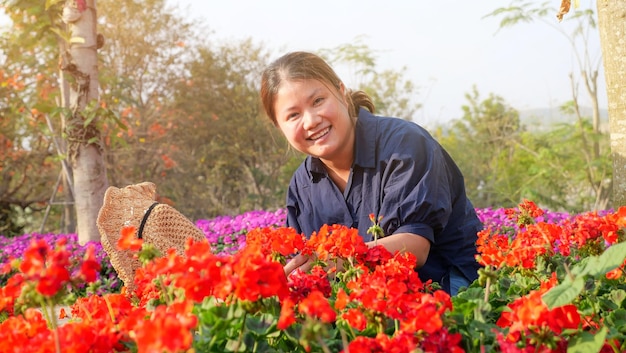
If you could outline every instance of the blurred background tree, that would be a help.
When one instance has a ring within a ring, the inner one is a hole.
[[[445,129],[441,127],[433,133],[457,162],[464,174],[468,195],[476,207],[515,207],[522,199],[527,198],[553,210],[580,212],[608,208],[609,189],[597,186],[610,184],[611,163],[608,132],[594,132],[590,119],[577,119],[575,113],[563,107],[564,114],[569,114],[571,122],[556,124],[545,130],[526,125],[520,120],[518,111],[508,105],[502,97],[492,94],[483,100],[475,88],[473,93],[465,95],[469,105],[463,106],[464,116]],[[603,155],[594,159],[585,152],[590,150],[590,139],[597,143]],[[596,170],[604,173],[592,174]]]
[[[42,37],[38,35],[50,27],[50,22],[43,16],[44,12],[43,5],[35,1],[22,1],[20,7],[12,8],[11,17],[17,24],[10,30],[3,30],[0,39],[0,205],[0,234],[21,234],[24,229],[29,230],[36,229],[35,220],[37,214],[43,213],[59,172],[57,154],[46,124],[45,115],[50,113],[56,106],[55,102],[59,97],[56,71],[58,56],[57,43],[53,36]]]
[[[164,1],[118,2],[99,0],[98,28],[105,44],[99,51],[99,98],[97,124],[103,135],[104,157],[109,184],[120,187],[144,181],[156,182],[161,201],[171,204],[193,220],[235,214],[256,209],[272,210],[283,207],[286,189],[291,175],[305,157],[289,148],[279,130],[263,115],[258,96],[260,71],[279,53],[251,39],[218,43],[204,25],[179,14]],[[580,109],[575,93],[571,102],[563,103],[563,110],[572,120],[545,130],[538,130],[524,122],[518,111],[497,94],[491,93],[484,98],[474,87],[466,96],[467,102],[458,118],[449,124],[429,128],[458,163],[465,176],[469,194],[476,207],[514,207],[523,198],[530,198],[551,209],[575,212],[612,206],[607,193],[611,178],[608,132]],[[0,143],[2,147],[0,158],[0,233],[9,234],[36,231],[42,223],[44,212],[54,192],[61,198],[69,195],[66,185],[55,187],[65,155],[58,155],[54,140],[64,140],[62,118],[66,112],[58,79],[59,37],[42,34],[38,41],[28,31],[49,31],[51,27],[40,2],[0,0],[13,21],[0,38]],[[334,66],[350,88],[363,90],[372,95],[380,114],[411,119],[420,108],[418,85],[406,78],[406,69],[379,70],[376,52],[360,37],[345,45],[318,51]],[[54,205],[43,230],[58,232],[68,223],[64,208]],[[593,74],[587,78],[593,88]]]
[[[566,32],[557,21],[557,16],[565,7],[555,8],[562,4],[558,2],[546,2],[539,5],[522,0],[513,0],[508,7],[501,7],[486,16],[501,17],[500,29],[525,23],[540,22],[563,35],[563,37],[570,45],[574,63],[569,76],[573,100],[563,103],[561,110],[572,117],[570,128],[578,130],[569,134],[569,142],[579,148],[578,152],[585,163],[575,163],[580,170],[581,176],[572,178],[587,185],[583,188],[577,186],[569,190],[571,201],[566,203],[557,202],[563,207],[572,204],[594,210],[605,209],[611,204],[612,192],[621,192],[619,187],[613,188],[613,166],[606,162],[611,159],[609,144],[602,142],[610,139],[606,125],[602,131],[598,93],[598,76],[603,63],[600,48],[589,48],[589,36],[598,36],[598,26],[597,15],[591,8],[575,9],[565,19],[575,24],[571,33]],[[591,106],[591,117],[583,115],[580,103],[580,93],[586,94]],[[567,5],[565,12],[569,11],[569,1],[564,1],[562,5]],[[578,204],[574,201],[583,199],[591,202],[585,202]],[[562,134],[568,126],[560,126]],[[616,176],[616,180],[622,180],[622,176]],[[563,181],[569,183],[571,178]],[[550,201],[547,205],[554,205]],[[562,148],[556,150],[563,152]],[[547,201],[547,197],[542,198]]]
[[[6,0],[1,2],[13,24],[12,30],[7,32],[2,52],[8,68],[17,65],[25,66],[23,71],[13,71],[21,73],[23,82],[33,81],[56,80],[56,83],[49,82],[46,87],[32,85],[24,93],[19,95],[18,113],[30,112],[33,119],[40,127],[34,136],[43,135],[64,162],[63,174],[71,183],[54,183],[54,187],[48,186],[48,193],[56,194],[56,188],[69,185],[72,191],[71,202],[76,210],[76,225],[80,242],[100,239],[94,220],[101,206],[104,193],[108,185],[98,122],[102,112],[98,103],[98,76],[96,51],[101,44],[96,37],[96,10],[94,0],[72,1],[22,1]],[[31,153],[33,148],[39,147],[29,142],[13,145]],[[10,116],[9,119],[27,119],[24,115]],[[62,138],[55,134],[54,130],[63,132]],[[34,186],[31,179],[26,185]],[[36,167],[32,166],[30,172],[35,172]],[[13,126],[20,126],[19,121]],[[16,64],[14,60],[23,61]]]
[[[465,176],[468,195],[476,207],[488,207],[492,205],[508,205],[515,204],[520,196],[519,185],[524,177],[514,172],[515,147],[522,131],[518,111],[506,105],[502,98],[492,94],[486,99],[481,101],[478,91],[475,87],[471,93],[466,94],[468,105],[463,106],[463,118],[454,121],[448,132],[450,137],[439,136],[440,141],[456,161]]]

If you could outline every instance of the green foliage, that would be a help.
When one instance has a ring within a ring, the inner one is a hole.
[[[537,21],[542,21],[560,30],[559,28],[554,25],[554,17],[558,12],[557,6],[560,2],[545,1],[540,4],[532,1],[522,0],[512,0],[509,6],[498,8],[484,17],[501,17],[500,28],[512,27],[524,23],[531,23]],[[567,16],[567,20],[577,22],[573,32],[573,36],[582,35],[589,28],[597,28],[594,11],[589,8],[579,8],[573,7],[571,12]]]
[[[238,302],[234,305],[227,305],[208,298],[200,305],[193,309],[198,314],[199,326],[194,342],[194,348],[196,352],[242,352],[251,351],[258,352],[295,351],[298,347],[298,341],[294,327],[284,331],[278,330],[274,318],[279,314],[280,306],[276,300],[265,300],[261,303],[255,303],[254,308],[246,306],[246,303]]]
[[[105,139],[108,176],[110,185],[122,186],[141,181],[152,181],[159,185],[168,177],[167,172],[172,166],[171,151],[177,148],[167,135],[168,129],[177,118],[170,108],[174,84],[181,80],[181,70],[190,53],[184,45],[193,43],[193,37],[189,38],[196,24],[177,15],[161,0],[116,3],[108,1],[99,2],[99,29],[106,42],[99,53],[101,63],[99,77],[101,89],[100,98],[116,119],[111,120],[102,127]]]
[[[557,286],[553,288],[543,296],[543,300],[549,308],[559,307],[572,302],[577,298],[585,288],[585,278],[590,277],[596,279],[600,279],[605,276],[607,272],[619,267],[623,263],[626,258],[626,243],[620,243],[610,247],[600,255],[585,258],[581,263],[577,264],[572,268],[570,276],[566,277],[564,281]]]
[[[292,169],[285,166],[294,166],[289,160],[303,158],[289,152],[286,142],[280,133],[263,114],[258,103],[258,76],[268,62],[268,54],[260,47],[247,40],[220,47],[199,49],[195,60],[187,64],[185,70],[188,74],[185,80],[176,84],[174,99],[176,112],[181,118],[173,127],[169,135],[181,145],[175,156],[181,169],[172,170],[174,178],[165,182],[177,199],[183,208],[182,212],[193,217],[203,217],[224,214],[235,214],[254,209],[274,209],[283,206],[284,194]],[[183,181],[183,173],[193,178]]]
[[[492,94],[486,99],[481,101],[478,91],[475,87],[472,93],[466,95],[469,104],[462,107],[464,114],[462,118],[454,122],[450,130],[450,137],[441,136],[440,141],[455,160],[464,174],[469,197],[476,207],[488,207],[492,205],[501,205],[505,207],[510,207],[516,204],[521,193],[518,186],[522,181],[522,174],[516,170],[517,165],[513,162],[515,147],[523,130],[520,124],[518,112],[507,105],[502,98]]]
[[[2,150],[0,161],[0,233],[8,236],[22,234],[26,229],[28,217],[41,210],[49,197],[60,168],[58,164],[53,142],[49,135],[44,115],[52,109],[58,84],[54,78],[56,41],[54,34],[48,30],[52,25],[43,8],[41,2],[29,1],[0,1],[8,17],[20,25],[1,29],[0,44],[0,150]]]
[[[464,174],[468,195],[476,207],[489,207],[496,205],[512,207],[524,198],[532,199],[550,209],[577,212],[592,209],[603,209],[601,201],[611,177],[611,163],[608,146],[609,142],[608,134],[594,131],[588,119],[583,119],[567,124],[557,125],[546,131],[529,131],[521,122],[516,110],[508,106],[502,98],[492,94],[482,101],[475,88],[472,93],[466,95],[469,104],[463,107],[464,116],[455,122],[445,134],[441,128],[433,133],[455,160]],[[595,141],[601,152],[596,159],[592,155],[592,146]]]
[[[602,196],[602,188],[606,188],[610,184],[612,169],[608,145],[609,137],[607,133],[594,133],[589,120],[583,120],[573,124],[564,124],[556,126],[550,131],[525,135],[522,146],[525,150],[526,157],[534,159],[532,172],[536,174],[537,178],[534,183],[529,183],[525,197],[532,198],[552,209],[563,209],[575,212],[591,209],[606,208],[599,205],[598,201]],[[590,140],[596,140],[602,152],[597,158],[592,157]]]
[[[403,67],[398,70],[382,70],[376,66],[376,53],[363,42],[364,38],[360,35],[352,42],[330,49],[322,49],[319,54],[326,59],[337,70],[339,75],[343,75],[339,69],[347,68],[348,72],[347,77],[341,77],[349,88],[366,92],[372,99],[375,105],[377,113],[388,116],[399,117],[410,121],[422,106],[414,100],[418,90],[417,86],[411,81],[405,79],[407,68]],[[349,87],[352,83],[355,87]]]
[[[568,145],[556,146],[552,144],[547,148],[555,148],[559,150],[555,155],[534,150],[532,146],[526,146],[531,153],[542,154],[549,166],[542,168],[536,168],[535,171],[541,171],[546,182],[546,189],[538,185],[526,190],[530,197],[552,208],[563,208],[579,212],[583,210],[609,208],[612,188],[611,169],[606,167],[608,152],[607,135],[601,132],[598,97],[598,75],[601,62],[600,55],[594,55],[599,49],[590,46],[589,38],[596,35],[597,23],[593,3],[573,7],[566,17],[567,24],[556,23],[554,17],[558,12],[557,3],[547,1],[539,4],[531,1],[521,0],[511,0],[509,6],[498,8],[485,16],[501,18],[500,29],[525,23],[542,22],[563,35],[571,47],[575,66],[570,76],[572,88],[572,101],[563,104],[562,110],[573,117],[572,124],[566,126],[565,135],[579,133],[576,137],[571,136],[568,143],[578,148],[577,157],[567,162],[559,152],[563,151]],[[582,115],[579,108],[579,87],[584,87],[595,113],[591,117],[592,129],[587,128],[588,117]],[[563,173],[557,173],[560,167],[564,167]],[[553,186],[558,196],[554,197]],[[571,129],[576,121],[576,129]],[[566,151],[568,159],[571,151]]]

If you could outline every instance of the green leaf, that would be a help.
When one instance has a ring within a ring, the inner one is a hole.
[[[247,330],[255,333],[260,336],[264,336],[269,334],[276,330],[275,325],[272,325],[273,321],[273,317],[270,315],[259,315],[257,316],[251,316],[246,319],[245,325]]]
[[[608,272],[618,267],[623,263],[626,258],[626,241],[621,243],[615,244],[609,247],[604,253],[597,257],[593,257],[589,262],[588,266],[590,267],[589,274],[595,277],[595,276],[604,275]],[[593,258],[597,258],[597,261],[593,261]]]
[[[570,340],[568,346],[567,353],[596,353],[600,351],[605,341],[607,334],[607,329],[608,328],[604,327],[599,331],[595,335],[588,332],[583,332],[579,335]]]
[[[608,272],[620,266],[626,258],[626,242],[622,242],[611,246],[600,255],[582,259],[581,262],[572,268],[572,274],[578,277],[581,276],[589,275],[594,277],[603,276]]]
[[[95,115],[89,115],[86,120],[85,120],[83,124],[85,128],[89,126],[93,121],[96,118]]]
[[[117,113],[110,109],[104,109],[104,112],[102,113],[103,117],[109,119],[113,120],[120,129],[126,131],[128,130],[128,128],[121,120],[117,114]]]
[[[228,340],[227,344],[226,345],[226,349],[231,352],[246,352],[248,347],[247,347],[245,342],[238,340]]]
[[[565,305],[571,303],[582,291],[584,287],[585,281],[583,277],[578,277],[573,281],[568,281],[564,282],[553,288],[543,295],[542,298],[546,305],[551,309]]]
[[[585,257],[580,260],[576,265],[572,267],[571,272],[572,275],[576,277],[580,276],[584,276],[588,274],[589,272],[590,267],[594,267],[592,266],[588,266],[588,262],[589,263],[591,258],[589,257]]]
[[[606,300],[610,302],[613,305],[608,309],[611,310],[617,310],[617,308],[621,307],[623,302],[626,298],[626,292],[622,289],[617,289],[613,290],[609,293],[603,296]]]
[[[623,332],[623,331],[626,326],[626,310],[622,309],[618,309],[616,310],[611,312],[606,318],[606,324],[619,330]]]

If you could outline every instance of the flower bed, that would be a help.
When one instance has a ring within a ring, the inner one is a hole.
[[[287,352],[622,352],[626,350],[626,284],[624,277],[626,207],[613,212],[572,215],[545,213],[529,201],[514,210],[480,210],[479,214],[486,227],[479,235],[477,260],[484,266],[477,281],[452,298],[433,283],[421,283],[414,270],[415,258],[409,255],[391,254],[381,247],[367,248],[355,230],[335,225],[325,226],[309,239],[280,226],[284,212],[257,222],[248,221],[249,227],[226,226],[233,219],[222,218],[198,224],[212,242],[188,243],[185,258],[172,253],[146,260],[135,276],[135,293],[83,292],[71,306],[69,322],[58,327],[55,315],[34,311],[31,306],[50,308],[67,298],[72,289],[101,280],[103,261],[97,257],[96,243],[88,245],[81,256],[73,255],[72,240],[59,240],[53,248],[44,240],[32,242],[19,259],[3,263],[2,272],[6,278],[0,293],[0,352],[135,352]],[[281,268],[288,257],[298,252],[316,254],[319,264],[307,273],[297,272],[287,278]],[[344,272],[332,271],[338,261],[343,263]],[[139,257],[151,252],[145,243]],[[219,233],[227,234],[230,240],[220,240]],[[210,239],[209,231],[218,236]]]

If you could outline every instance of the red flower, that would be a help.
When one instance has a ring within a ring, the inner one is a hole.
[[[37,276],[44,270],[46,257],[50,250],[49,245],[42,238],[41,240],[32,240],[27,250],[23,253],[24,261],[20,265],[19,270],[29,277],[32,276]]]
[[[277,253],[284,257],[298,252],[304,248],[305,238],[302,234],[297,233],[294,228],[283,227],[275,229],[268,227],[264,228],[258,228],[250,231],[246,236],[246,246],[258,246],[262,253],[266,255],[272,255],[273,253]]]
[[[520,210],[523,212],[527,213],[530,217],[535,218],[542,216],[545,212],[537,206],[534,202],[526,199],[524,199],[522,203],[519,206]]]
[[[362,310],[356,309],[350,309],[341,315],[341,316],[349,325],[358,330],[364,330],[367,326],[367,319],[365,315]]]
[[[421,343],[421,347],[424,352],[435,352],[442,353],[446,352],[453,353],[464,353],[465,351],[459,345],[461,342],[462,336],[458,333],[449,333],[447,327],[432,334],[427,335]]]
[[[138,353],[147,352],[177,352],[189,349],[192,345],[193,337],[191,330],[197,326],[198,321],[197,317],[192,314],[193,304],[189,301],[185,301],[171,304],[167,306],[162,305],[155,308],[148,318],[135,321],[135,325],[131,330],[137,344]]]
[[[564,329],[578,329],[581,323],[581,317],[578,311],[576,306],[571,304],[560,307],[555,308],[551,310],[548,319],[548,325],[556,334],[560,334]]]
[[[327,297],[331,296],[332,289],[329,281],[327,272],[320,266],[316,266],[312,268],[311,273],[305,273],[300,270],[294,271],[289,277],[289,281],[290,297],[295,303],[299,303],[303,299],[309,295],[311,291],[316,290],[321,291],[324,296]]]
[[[621,266],[610,271],[605,274],[606,278],[610,280],[615,280],[619,279],[623,276],[624,272],[624,267],[626,264],[626,260]]]
[[[33,308],[27,308],[23,316],[11,316],[0,324],[0,352],[38,351],[32,347],[44,347],[42,340],[52,339],[51,334],[46,322],[41,312]]]
[[[518,340],[521,333],[525,334],[535,332],[545,332],[544,328],[549,328],[551,332],[557,335],[561,333],[563,329],[578,329],[582,320],[575,305],[570,304],[550,310],[543,301],[542,297],[544,290],[531,291],[528,295],[519,298],[508,305],[509,311],[504,311],[496,324],[501,327],[508,327],[509,331],[508,340],[512,342]]]
[[[376,266],[385,262],[392,258],[393,254],[387,250],[384,246],[378,245],[368,249],[366,253],[358,258],[358,260],[368,267],[372,269]]]
[[[35,287],[38,292],[45,296],[53,296],[62,288],[66,285],[70,278],[69,270],[70,264],[70,254],[65,248],[65,238],[61,238],[57,243],[57,249],[51,250],[47,243],[42,239],[37,241],[33,240],[28,249],[23,253],[24,260],[20,265],[20,269],[24,274],[24,280],[31,282],[36,283]]]
[[[7,283],[4,287],[0,288],[0,312],[6,311],[12,314],[15,300],[21,295],[23,287],[27,283],[24,281],[24,277],[21,273],[17,273],[8,279]]]
[[[360,353],[382,353],[386,352],[378,341],[374,338],[367,337],[363,336],[358,336],[348,344],[348,350],[341,352]]]
[[[305,299],[300,302],[298,309],[300,313],[306,315],[320,319],[323,323],[331,323],[335,321],[336,317],[336,313],[331,306],[328,301],[320,291],[315,290],[308,295]]]
[[[368,248],[363,239],[358,233],[357,229],[351,228],[341,225],[323,225],[319,231],[312,234],[306,244],[306,248],[310,251],[315,253],[322,261],[326,261],[331,258],[339,258],[343,259],[354,258],[361,256],[367,252]]]
[[[59,312],[59,319],[64,319],[69,317],[66,312],[65,308],[61,308]]]
[[[136,233],[136,228],[133,226],[124,226],[121,230],[121,235],[117,243],[117,247],[121,250],[126,250],[137,251],[141,250],[143,243],[142,239],[137,238]]]
[[[277,325],[277,329],[284,330],[296,322],[294,311],[294,302],[290,298],[286,298],[281,304],[281,310]]]
[[[287,283],[287,279],[281,264],[266,258],[262,254],[244,249],[235,256],[235,260],[233,268],[236,275],[236,287],[234,292],[237,298],[244,300],[255,301],[261,298],[265,298],[277,296],[281,301],[289,295],[289,291]]]
[[[96,259],[95,252],[95,248],[93,244],[89,244],[86,249],[85,254],[79,273],[80,276],[83,277],[86,282],[94,282],[97,278],[98,273],[101,269],[101,265]]]
[[[350,300],[349,297],[343,289],[344,288],[340,288],[338,291],[336,296],[335,307],[338,310],[342,310],[346,307]]]

